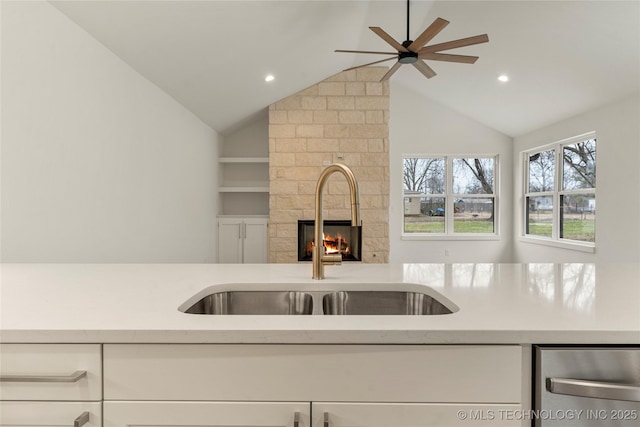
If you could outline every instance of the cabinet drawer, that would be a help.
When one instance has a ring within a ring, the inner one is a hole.
[[[81,416],[86,412],[89,417],[83,427],[101,427],[102,423],[101,404],[94,402],[36,402],[14,401],[9,402],[3,401],[0,404],[0,426],[6,427],[13,426],[73,426],[76,419],[81,420]]]
[[[524,424],[515,416],[522,413],[521,405],[453,404],[436,403],[430,404],[404,403],[335,403],[313,402],[313,418],[312,427],[325,427],[325,416],[331,427],[404,427],[427,426],[466,427],[520,427]]]
[[[93,344],[1,344],[0,349],[0,375],[3,379],[0,383],[0,393],[3,400],[19,400],[100,401],[102,396],[101,345]],[[86,371],[86,375],[81,375],[78,371]],[[73,373],[77,373],[75,379]]]
[[[139,402],[104,402],[104,427],[154,426],[177,427],[273,427],[309,427],[310,413],[310,402]],[[297,419],[299,424],[294,424]]]
[[[105,399],[120,400],[236,400],[390,402],[446,402],[521,403],[521,351],[519,346],[431,346],[409,345],[167,345],[157,344],[123,345],[113,344],[104,346]]]

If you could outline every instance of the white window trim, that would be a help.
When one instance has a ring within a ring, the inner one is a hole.
[[[520,236],[520,242],[567,249],[589,253],[595,253],[596,249],[595,244],[588,242],[575,241],[567,239],[557,240],[553,240],[549,238],[529,235]]]
[[[499,204],[500,186],[500,155],[495,153],[487,154],[424,154],[406,153],[401,155],[403,162],[407,158],[445,158],[445,194],[420,194],[419,197],[445,198],[445,233],[405,233],[404,228],[404,209],[401,224],[401,240],[413,241],[426,240],[439,241],[445,240],[456,241],[495,241],[501,239],[500,232]],[[463,194],[453,193],[453,158],[494,158],[494,193],[490,195],[486,194]],[[468,198],[493,198],[494,204],[494,233],[454,233],[454,223],[453,219],[454,209],[454,200],[456,196]],[[401,191],[403,206],[404,207],[404,183],[401,182]]]
[[[586,194],[597,193],[597,187],[593,189],[569,190],[562,190],[563,171],[564,165],[561,147],[590,139],[597,139],[595,130],[583,134],[563,139],[552,143],[537,147],[521,152],[521,158],[523,166],[523,185],[522,192],[523,196],[521,201],[522,213],[519,241],[526,243],[535,244],[591,253],[595,253],[596,242],[586,242],[562,238],[559,237],[559,221],[560,194]],[[527,197],[553,196],[552,238],[526,234],[527,214]],[[529,180],[529,158],[533,154],[546,151],[555,149],[554,191],[536,192],[528,192]]]

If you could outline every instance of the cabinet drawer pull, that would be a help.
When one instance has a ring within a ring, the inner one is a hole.
[[[329,414],[328,412],[324,412],[324,422],[323,426],[325,427],[329,427]]]
[[[636,402],[640,402],[640,385],[613,383],[561,378],[547,378],[546,383],[547,390],[552,393],[591,398],[595,398]]]
[[[78,381],[87,375],[87,371],[79,370],[69,375],[63,376],[40,376],[8,375],[0,376],[0,382],[43,382],[66,383],[73,383]]]
[[[300,414],[299,412],[295,412],[294,417],[293,427],[299,427],[300,418]]]
[[[88,423],[90,419],[90,414],[87,410],[79,416],[74,420],[74,427],[81,427]]]

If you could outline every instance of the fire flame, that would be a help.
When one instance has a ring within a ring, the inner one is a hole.
[[[337,234],[336,237],[323,233],[323,237],[324,251],[325,254],[331,254],[340,253],[349,254],[351,250],[350,246],[346,240],[341,234]],[[307,250],[311,252],[314,246],[314,242],[312,240],[308,245]]]

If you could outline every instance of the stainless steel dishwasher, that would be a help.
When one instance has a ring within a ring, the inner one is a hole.
[[[640,427],[640,346],[618,347],[575,347],[535,346],[535,356],[534,409],[531,415],[536,427],[564,426],[597,427],[603,426],[612,427]]]

